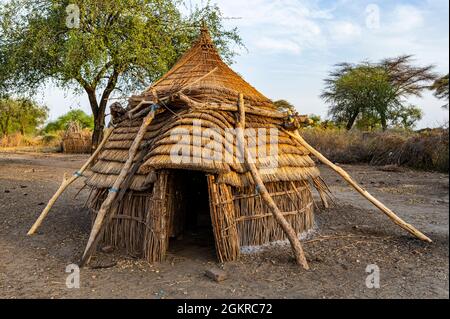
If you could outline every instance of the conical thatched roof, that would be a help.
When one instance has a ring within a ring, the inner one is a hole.
[[[238,157],[237,144],[236,140],[227,135],[227,131],[236,127],[236,112],[224,110],[226,106],[232,106],[236,108],[239,94],[244,93],[246,107],[255,111],[247,116],[247,129],[274,129],[278,134],[276,142],[267,139],[265,152],[251,146],[254,138],[247,134],[246,138],[250,145],[249,149],[254,151],[257,166],[260,170],[264,182],[281,182],[302,181],[319,177],[320,173],[307,151],[281,130],[283,126],[283,114],[277,113],[276,108],[271,101],[246,82],[223,62],[213,44],[207,29],[202,29],[201,35],[190,50],[184,54],[171,70],[141,95],[130,98],[129,108],[133,108],[143,101],[162,101],[164,111],[157,116],[148,128],[141,147],[145,153],[145,158],[132,183],[131,189],[137,190],[146,189],[154,180],[154,171],[161,169],[181,169],[198,170],[217,175],[220,182],[239,187],[247,186],[253,183],[242,159]],[[96,163],[92,168],[92,174],[86,183],[97,188],[106,188],[111,187],[128,157],[128,151],[142,123],[142,118],[128,119],[118,124]],[[174,149],[187,142],[191,157],[190,162],[175,162],[171,156]],[[221,159],[204,160],[203,155],[212,149],[220,149],[223,155]],[[180,92],[196,105],[188,105],[180,99],[173,98]],[[275,169],[269,166],[274,160],[273,150],[276,146],[277,152]],[[279,116],[265,116],[259,112],[269,111]],[[206,105],[216,105],[216,109],[207,108]]]
[[[155,83],[140,96],[133,97],[133,100],[136,104],[143,99],[148,100],[152,100],[156,94],[159,99],[163,99],[187,88],[185,94],[197,101],[206,102],[225,102],[235,103],[235,97],[240,93],[244,94],[246,101],[253,106],[268,107],[270,110],[275,108],[271,101],[248,83],[225,63],[222,60],[217,50],[212,41],[209,33],[206,28],[202,28],[200,37],[193,45],[191,49],[186,52],[173,67],[171,70]]]

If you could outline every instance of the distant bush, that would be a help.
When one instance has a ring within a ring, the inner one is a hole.
[[[60,145],[62,141],[62,133],[60,132],[56,132],[54,133],[47,133],[42,136],[41,135],[42,143],[43,145],[48,146],[53,146],[55,147]]]
[[[390,165],[406,166],[417,169],[430,170],[434,170],[444,172],[448,172],[449,168],[449,133],[448,129],[438,129],[421,132],[399,131],[375,132],[368,133],[355,130],[350,131],[338,129],[311,128],[302,130],[302,134],[307,141],[327,157],[334,162],[346,164],[366,163],[379,166]]]
[[[65,131],[71,123],[75,122],[79,124],[82,129],[86,129],[93,130],[94,126],[94,120],[93,116],[90,116],[81,110],[77,109],[78,110],[73,110],[60,117],[56,120],[47,124],[44,129],[44,133],[49,133],[61,131]]]

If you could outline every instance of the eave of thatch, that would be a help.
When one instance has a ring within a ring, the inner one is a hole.
[[[135,176],[131,189],[136,190],[141,190],[153,180],[153,174],[155,170],[164,169],[178,169],[197,170],[217,175],[219,182],[238,187],[252,185],[252,180],[239,156],[239,151],[236,139],[224,133],[235,127],[234,115],[229,112],[224,112],[193,110],[179,110],[173,114],[167,111],[159,115],[149,127],[145,135],[142,148],[146,144],[146,159]],[[247,121],[247,128],[278,129],[278,137],[276,141],[267,140],[265,153],[260,148],[250,147],[256,156],[257,165],[265,182],[290,181],[298,181],[312,179],[319,176],[319,172],[306,149],[300,147],[287,135],[280,130],[281,124],[271,120],[249,115]],[[108,142],[99,156],[98,160],[91,169],[92,174],[87,181],[89,185],[99,188],[111,187],[123,164],[128,159],[128,151],[137,133],[140,123],[140,119],[124,121],[115,128]],[[189,162],[176,163],[171,156],[171,152],[178,147],[183,146],[185,140],[189,149]],[[221,150],[221,157],[218,161],[205,159],[204,152],[208,152],[212,149]],[[254,137],[246,136],[247,142],[255,143]],[[274,159],[270,153],[277,150],[278,157]],[[273,169],[268,166],[276,160],[277,167]],[[195,145],[191,144],[195,138]]]

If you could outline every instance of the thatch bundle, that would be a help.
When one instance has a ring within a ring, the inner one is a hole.
[[[62,140],[62,149],[64,153],[75,154],[86,154],[91,152],[92,148],[92,135],[90,131],[82,128],[80,124],[76,121],[73,121],[68,124],[68,126],[64,134]]]

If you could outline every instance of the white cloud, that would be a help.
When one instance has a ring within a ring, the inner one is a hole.
[[[285,52],[294,54],[298,54],[301,52],[301,48],[298,43],[293,42],[295,41],[287,40],[264,37],[256,41],[255,44],[256,47],[263,50],[267,50],[271,52]]]
[[[396,33],[400,33],[409,32],[418,29],[424,25],[424,20],[422,12],[417,8],[412,6],[406,5],[398,5],[395,9],[390,17],[389,21],[387,25],[387,29],[391,32]]]
[[[241,18],[238,20],[232,20],[234,25],[238,26],[244,36],[244,40],[249,47],[253,46],[258,49],[262,48],[269,49],[273,52],[295,54],[300,54],[303,48],[311,48],[320,46],[324,44],[324,37],[322,29],[320,25],[320,21],[332,19],[331,11],[324,10],[318,7],[315,1],[280,0],[276,1],[270,0],[227,0],[219,3],[224,15],[228,17]]]
[[[330,24],[329,27],[329,32],[332,39],[341,42],[345,42],[352,41],[356,39],[362,34],[361,27],[351,22],[347,21],[338,21]]]

